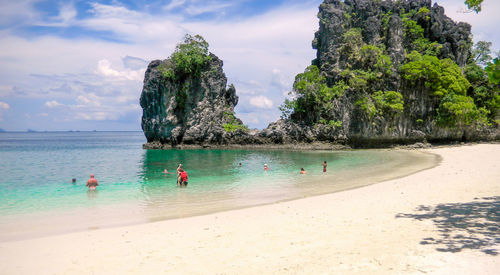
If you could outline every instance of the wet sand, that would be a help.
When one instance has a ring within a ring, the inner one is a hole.
[[[495,274],[500,268],[500,164],[500,144],[495,144],[476,145],[430,149],[424,151],[440,155],[443,161],[437,166],[411,175],[356,189],[268,205],[145,224],[87,231],[28,240],[0,243],[0,274],[156,274],[160,273],[191,274],[324,273],[335,274],[422,274]]]

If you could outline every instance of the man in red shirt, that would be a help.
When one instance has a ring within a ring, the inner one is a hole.
[[[186,170],[185,172],[182,168],[180,169],[179,170],[181,179],[181,183],[180,186],[182,187],[186,187],[188,183],[188,178]]]

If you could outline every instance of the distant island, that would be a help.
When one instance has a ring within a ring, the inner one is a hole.
[[[433,142],[480,141],[500,140],[499,58],[490,58],[488,42],[481,41],[473,47],[469,24],[455,22],[446,16],[442,7],[427,0],[399,1],[352,1],[325,0],[319,7],[319,29],[313,41],[313,48],[317,50],[317,57],[305,71],[296,76],[290,100],[286,100],[280,107],[282,118],[261,131],[248,129],[234,114],[234,106],[238,103],[235,87],[228,84],[222,68],[222,61],[208,50],[208,43],[200,36],[187,35],[168,59],[151,61],[147,69],[140,101],[143,111],[142,128],[148,141],[144,148],[166,148],[178,146],[219,146],[236,145],[253,146],[309,144],[321,144],[357,147],[382,147],[394,145]]]

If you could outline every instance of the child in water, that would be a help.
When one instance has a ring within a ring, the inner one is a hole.
[[[307,172],[303,169],[305,168],[301,168],[300,174],[306,174]]]

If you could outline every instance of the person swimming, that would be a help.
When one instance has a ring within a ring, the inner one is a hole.
[[[173,174],[169,172],[168,171],[167,169],[163,169],[165,170],[161,173],[166,174]]]
[[[305,168],[301,168],[300,174],[306,174],[307,172],[303,169]]]
[[[87,182],[86,185],[89,189],[90,190],[96,190],[96,187],[99,185],[97,180],[94,178],[94,174],[92,174],[91,173],[90,178]]]

